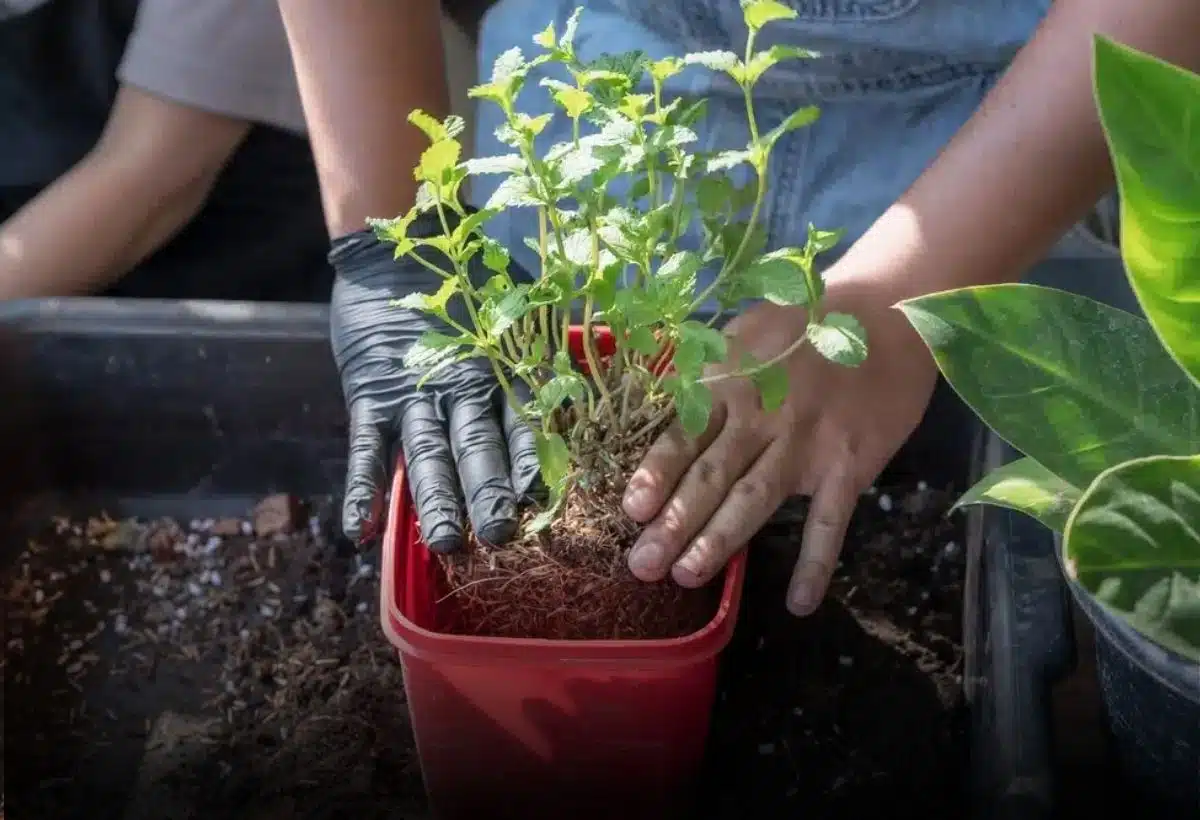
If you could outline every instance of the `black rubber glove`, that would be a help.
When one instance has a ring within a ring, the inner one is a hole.
[[[348,472],[342,524],[347,537],[358,540],[368,533],[375,502],[389,478],[396,439],[401,441],[407,474],[425,542],[435,552],[451,552],[463,545],[463,500],[476,535],[488,543],[502,544],[516,534],[519,503],[539,482],[533,433],[511,410],[486,358],[470,359],[444,369],[417,389],[422,372],[405,370],[402,359],[410,346],[428,330],[448,331],[443,322],[428,314],[396,306],[394,301],[413,292],[433,293],[442,284],[439,276],[413,260],[393,258],[394,247],[377,239],[371,231],[361,231],[334,241],[329,259],[336,272],[331,308],[331,342],[350,416]],[[432,212],[413,222],[409,236],[429,236],[442,231]],[[425,247],[422,256],[449,271],[449,261]],[[490,273],[477,262],[471,279],[480,285]],[[452,305],[451,317],[461,321]]]

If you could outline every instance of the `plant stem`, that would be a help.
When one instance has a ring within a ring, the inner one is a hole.
[[[803,333],[783,351],[770,359],[747,368],[715,374],[697,379],[698,383],[710,385],[732,378],[741,377],[749,377],[785,360],[802,347],[807,340],[807,334]]]

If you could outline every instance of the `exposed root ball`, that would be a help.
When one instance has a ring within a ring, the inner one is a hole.
[[[567,640],[623,639],[662,639],[680,637],[702,628],[714,616],[722,587],[719,579],[698,590],[682,589],[669,578],[653,585],[637,580],[626,566],[626,556],[640,529],[621,512],[619,495],[613,491],[593,492],[575,490],[568,499],[565,513],[548,533],[531,534],[501,548],[491,548],[476,542],[466,553],[441,558],[448,588],[438,608],[449,615],[445,627],[454,633],[481,636]]]

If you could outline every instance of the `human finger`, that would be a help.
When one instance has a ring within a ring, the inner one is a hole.
[[[858,497],[850,455],[846,453],[835,460],[821,478],[814,493],[805,523],[801,552],[794,569],[787,596],[787,608],[793,615],[802,616],[810,614],[818,607],[825,594],[833,574]]]
[[[700,437],[692,438],[687,435],[677,417],[651,446],[630,479],[623,500],[623,509],[633,520],[645,523],[658,514],[688,468],[716,437],[724,426],[727,412],[724,402],[715,402],[708,427]]]
[[[401,418],[401,440],[405,457],[406,474],[417,512],[423,539],[432,551],[440,553],[454,552],[462,546],[463,520],[458,481],[449,440],[431,396],[417,395],[406,407]]]
[[[776,439],[757,458],[749,469],[731,484],[723,502],[671,569],[672,578],[681,586],[692,588],[702,586],[714,578],[735,554],[745,546],[769,520],[785,498],[785,474],[796,454],[790,453],[786,440]]]
[[[714,441],[689,466],[672,495],[659,514],[641,534],[629,556],[630,570],[641,580],[651,582],[661,580],[690,542],[722,505],[734,486],[763,451],[766,444],[748,429],[727,423]]]

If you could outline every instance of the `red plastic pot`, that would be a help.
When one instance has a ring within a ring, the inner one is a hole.
[[[444,580],[439,565],[422,542],[402,470],[396,470],[384,542],[381,592],[383,629],[399,653],[422,772],[433,815],[440,820],[495,818],[667,818],[688,811],[703,753],[716,686],[718,656],[733,635],[744,577],[744,555],[737,556],[726,569],[719,608],[711,621],[699,631],[679,639],[635,641],[582,641],[522,640],[454,635],[440,630],[452,614],[453,598],[443,599]],[[578,356],[578,333],[571,344]]]

